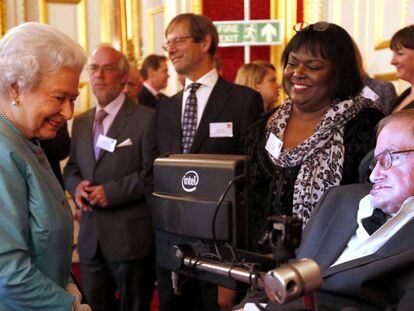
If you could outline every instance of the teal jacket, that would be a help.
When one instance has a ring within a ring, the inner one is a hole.
[[[73,226],[70,208],[66,200],[65,195],[53,173],[41,148],[24,138],[20,132],[7,120],[0,116],[0,311],[7,310],[72,310],[73,296],[66,292],[65,288],[69,281],[71,264],[73,236]]]

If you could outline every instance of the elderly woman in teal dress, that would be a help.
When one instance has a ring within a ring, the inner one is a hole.
[[[58,129],[73,116],[74,102],[78,95],[79,77],[86,61],[84,51],[79,44],[51,26],[37,23],[25,23],[8,31],[0,42],[0,229],[0,310],[89,310],[89,306],[80,304],[81,296],[75,285],[70,282],[70,273],[73,237],[72,214],[64,193],[55,177],[37,140],[54,138]]]

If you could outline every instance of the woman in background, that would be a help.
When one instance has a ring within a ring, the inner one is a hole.
[[[54,138],[59,128],[73,116],[74,102],[78,95],[79,77],[86,61],[84,51],[78,43],[49,25],[36,23],[25,23],[8,31],[0,42],[0,220],[2,224],[0,228],[0,310],[90,310],[89,306],[80,304],[81,296],[75,285],[70,282],[70,274],[73,239],[72,215],[64,193],[49,164],[37,140]]]
[[[391,39],[390,44],[390,48],[394,54],[390,63],[396,67],[396,74],[397,78],[407,81],[411,86],[404,91],[399,97],[394,100],[389,108],[388,113],[393,113],[405,109],[410,109],[414,108],[414,29],[414,25],[410,25],[396,32]],[[360,182],[368,182],[370,173],[371,173],[370,167],[374,154],[374,150],[371,150],[363,159],[359,167]]]
[[[369,76],[364,67],[362,56],[360,51],[355,41],[354,43],[355,54],[358,66],[359,71],[361,75],[364,87],[361,95],[365,97],[369,98],[378,103],[384,110],[385,114],[390,114],[395,104],[398,97],[394,86],[391,82],[375,79]]]
[[[411,86],[400,95],[396,102],[392,112],[396,112],[405,109],[414,108],[414,25],[410,25],[396,32],[393,36],[390,43],[390,47],[393,53],[391,64],[395,66],[397,78],[407,81]]]
[[[270,63],[262,60],[258,60],[244,65],[239,68],[236,76],[235,83],[241,85],[249,87],[255,90],[261,94],[263,101],[264,107],[264,111],[268,111],[273,108],[275,103],[279,100],[279,92],[281,85],[277,82],[276,77],[276,70],[274,66]]]
[[[328,188],[336,185],[354,183],[358,181],[358,165],[366,153],[375,146],[375,126],[383,116],[381,109],[377,104],[359,95],[362,89],[362,80],[358,70],[352,39],[344,29],[337,25],[323,22],[310,25],[298,24],[295,29],[297,32],[287,45],[282,55],[283,75],[283,86],[289,97],[281,106],[263,115],[257,123],[252,125],[246,143],[247,153],[251,158],[253,194],[251,236],[254,244],[259,240],[266,225],[266,217],[274,215],[296,216],[306,225],[317,202]],[[261,248],[256,243],[253,248]]]

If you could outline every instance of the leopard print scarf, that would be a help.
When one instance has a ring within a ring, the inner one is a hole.
[[[308,222],[311,213],[316,204],[326,190],[335,185],[339,185],[342,178],[343,165],[344,161],[344,143],[343,138],[345,125],[353,118],[364,108],[379,108],[377,104],[360,96],[357,96],[351,100],[347,100],[340,102],[334,102],[321,119],[314,132],[315,133],[294,149],[283,148],[277,160],[269,152],[268,155],[274,164],[283,167],[292,167],[300,165],[300,169],[294,185],[293,202],[293,214],[303,220],[303,227]],[[266,141],[269,137],[271,132],[282,141],[292,107],[292,103],[289,98],[275,112],[268,120],[266,131]]]

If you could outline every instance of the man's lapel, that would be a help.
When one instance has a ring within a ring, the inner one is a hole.
[[[182,115],[182,109],[183,91],[181,91],[172,98],[171,103],[168,99],[168,102],[163,105],[170,105],[169,109],[165,109],[172,115],[166,115],[167,120],[162,120],[165,122],[170,122],[170,126],[168,128],[172,129],[172,133],[167,133],[171,136],[162,139],[169,140],[170,144],[169,150],[173,151],[175,153],[182,153],[182,119],[181,121]]]
[[[334,263],[335,261],[341,254],[345,248],[348,242],[355,232],[357,228],[357,224],[355,221],[356,217],[351,215],[352,213],[344,211],[346,210],[342,208],[343,213],[339,216],[332,217],[332,219],[327,227],[323,237],[323,245],[319,245],[321,249],[319,252],[315,249],[315,256],[318,257],[317,261],[320,266],[324,270]],[[342,218],[346,220],[340,223],[335,220]]]
[[[94,118],[96,110],[96,108],[93,109],[91,109],[87,112],[86,113],[85,120],[82,125],[83,127],[80,133],[82,133],[82,138],[85,143],[84,143],[83,147],[85,152],[86,157],[85,155],[84,161],[85,161],[89,162],[84,166],[87,167],[93,168],[95,164],[95,160],[93,142],[93,128]]]
[[[314,258],[324,272],[340,255],[346,246],[349,240],[355,232],[357,227],[356,216],[358,209],[359,200],[357,200],[352,196],[346,196],[342,197],[338,206],[330,199],[323,208],[327,205],[333,209],[328,219],[318,219],[318,213],[312,217],[316,217],[314,225],[319,230],[311,230],[310,235],[306,236],[303,245],[303,249],[299,252],[298,256],[303,257],[302,252],[307,257]]]
[[[228,99],[229,95],[228,89],[228,85],[225,80],[220,77],[217,82],[212,91],[208,100],[199,125],[192,145],[190,149],[190,153],[197,153],[203,142],[209,135],[209,129],[210,123],[217,122],[218,117],[220,114]]]

